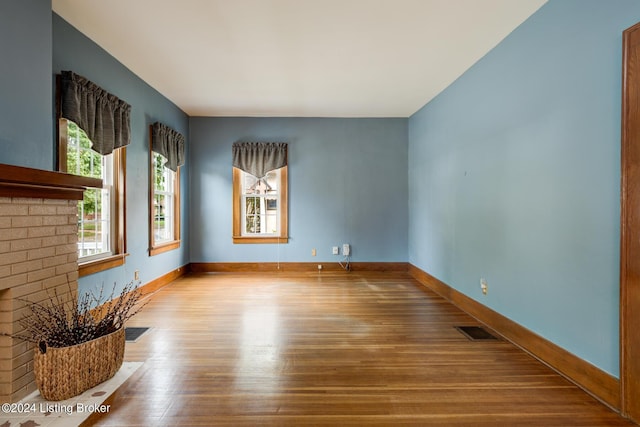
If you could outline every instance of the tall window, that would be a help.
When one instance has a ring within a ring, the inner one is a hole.
[[[78,241],[79,257],[86,259],[96,255],[111,254],[111,247],[110,236],[112,235],[111,220],[113,216],[112,207],[110,202],[113,185],[113,154],[103,156],[91,150],[91,142],[83,131],[74,122],[67,122],[67,172],[76,175],[103,179],[103,188],[90,188],[85,191],[83,201],[78,204]]]
[[[154,255],[180,246],[180,235],[179,214],[180,210],[179,185],[179,173],[173,171],[165,166],[166,158],[160,154],[151,151],[152,157],[152,180],[151,211],[152,215],[151,222],[151,243],[150,254]]]
[[[92,143],[83,130],[70,120],[60,118],[59,123],[60,134],[59,151],[59,169],[70,174],[102,179],[103,184],[102,188],[88,188],[84,193],[84,199],[78,203],[78,259],[81,276],[120,265],[124,262],[124,240],[123,236],[124,198],[124,148],[117,149],[109,155],[101,155],[91,149]]]
[[[180,247],[180,168],[184,163],[185,157],[184,148],[185,140],[182,134],[159,122],[155,122],[149,127],[150,155],[150,190],[149,197],[150,205],[149,210],[150,214],[149,225],[150,247],[148,252],[151,256]]]

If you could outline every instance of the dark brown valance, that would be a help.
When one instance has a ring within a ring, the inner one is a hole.
[[[233,144],[232,150],[233,152],[233,166],[242,170],[254,176],[259,179],[263,178],[268,172],[283,167],[287,165],[287,143],[276,143],[270,142],[266,143],[238,142]]]
[[[175,172],[177,172],[179,166],[183,165],[185,160],[184,149],[185,139],[183,135],[163,124],[156,121],[152,126],[152,150],[157,153],[165,157],[167,160],[164,165],[165,166]]]
[[[75,122],[86,134],[91,141],[93,150],[103,155],[110,154],[115,149],[128,145],[130,141],[130,105],[85,78],[70,71],[61,71],[61,116]]]

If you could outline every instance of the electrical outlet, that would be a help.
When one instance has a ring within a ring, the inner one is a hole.
[[[332,249],[332,254],[335,255],[339,255],[339,247],[337,246],[333,246]]]
[[[343,255],[345,256],[349,256],[351,253],[350,249],[350,245],[346,243],[344,244],[343,245]]]
[[[317,253],[316,250],[316,248],[313,248],[311,251],[312,256],[313,256],[315,257]]]
[[[480,279],[480,284],[481,290],[483,295],[487,295],[488,291],[488,288],[487,281],[483,278]]]
[[[134,280],[137,280],[135,281],[139,280],[140,274],[139,276],[139,272],[137,269],[134,273]]]

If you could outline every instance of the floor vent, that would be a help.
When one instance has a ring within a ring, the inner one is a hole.
[[[135,342],[146,332],[151,328],[148,327],[125,327],[125,336],[126,342]]]
[[[456,326],[455,328],[459,330],[463,334],[470,340],[475,341],[494,340],[498,340],[498,338],[489,332],[484,328],[480,326]]]

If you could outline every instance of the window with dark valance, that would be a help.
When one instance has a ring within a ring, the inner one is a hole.
[[[183,135],[163,124],[156,121],[152,126],[152,150],[157,153],[162,155],[167,159],[164,166],[175,172],[178,170],[178,167],[184,165],[184,149],[185,139]]]
[[[63,71],[58,77],[57,95],[58,107],[58,169],[63,172],[102,179],[102,187],[88,188],[85,192],[85,199],[78,203],[78,253],[79,275],[84,276],[123,265],[126,259],[126,215],[124,201],[126,197],[126,152],[120,149],[130,143],[130,106],[87,79],[70,71]]]
[[[288,144],[272,142],[261,143],[247,142],[237,142],[232,145],[233,166],[233,243],[288,243]]]
[[[149,251],[150,257],[180,247],[180,220],[181,216],[180,197],[180,171],[179,167],[183,165],[185,161],[184,151],[185,147],[185,139],[182,134],[159,122],[155,122],[150,127],[150,211],[150,244]]]
[[[93,150],[103,155],[109,154],[118,148],[126,146],[130,143],[130,105],[111,94],[87,79],[70,71],[62,71],[60,78],[61,116],[76,123],[86,134],[91,141]]]

